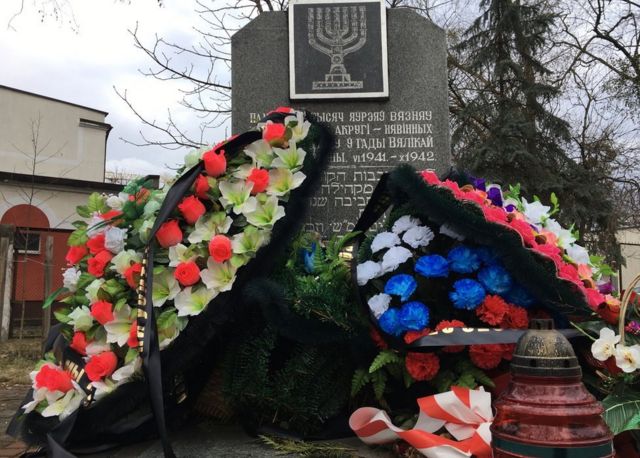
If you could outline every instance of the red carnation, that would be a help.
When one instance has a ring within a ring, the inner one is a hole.
[[[76,331],[73,336],[71,342],[69,346],[78,353],[82,355],[86,355],[86,349],[87,343],[86,336],[84,332]]]
[[[99,301],[91,304],[91,315],[102,325],[114,320],[113,308],[112,304],[106,301]]]
[[[529,320],[527,312],[524,308],[510,304],[508,304],[508,308],[500,327],[507,329],[527,329],[529,324]]]
[[[206,172],[209,176],[213,177],[217,177],[225,173],[227,165],[226,162],[225,153],[222,149],[218,151],[214,148],[203,154],[202,158],[204,162]]]
[[[460,198],[464,192],[461,190],[457,182],[447,179],[442,182],[441,181],[441,185],[447,188],[452,191],[452,192],[456,198]]]
[[[510,227],[519,233],[523,240],[526,246],[535,246],[535,234],[533,229],[527,222],[514,218],[509,223]]]
[[[448,321],[444,320],[436,325],[435,330],[439,332],[447,328],[457,328],[464,327],[467,325],[463,322],[458,320],[452,320]],[[455,353],[463,351],[465,347],[464,345],[453,345],[451,346],[447,346],[442,348],[443,352],[451,353]]]
[[[440,180],[435,172],[428,170],[426,170],[421,172],[421,176],[425,182],[432,185],[436,185],[440,183]]]
[[[50,392],[58,391],[65,393],[73,388],[71,375],[62,369],[46,364],[41,367],[41,368],[35,377],[35,384],[36,388],[45,388]]]
[[[487,295],[480,307],[476,307],[476,314],[484,322],[494,326],[500,324],[503,320],[504,316],[508,309],[508,304],[500,296],[492,295]]]
[[[500,224],[507,223],[507,212],[503,208],[490,205],[484,205],[481,207],[485,218],[488,221]]]
[[[140,276],[142,269],[142,263],[135,263],[125,270],[124,275],[128,285],[133,289],[137,289],[140,280]]]
[[[78,263],[88,254],[88,250],[86,246],[82,245],[75,246],[71,246],[68,251],[66,255],[65,259],[69,265],[74,265]]]
[[[383,349],[387,349],[388,345],[384,339],[379,332],[375,328],[371,327],[370,330],[370,336],[373,341],[378,348]]]
[[[410,330],[406,332],[404,336],[404,340],[406,344],[410,344],[422,337],[423,337],[427,335],[432,331],[428,328],[426,328],[421,331],[416,331]]]
[[[480,345],[471,345],[469,349],[469,355],[473,364],[482,369],[494,369],[499,365],[503,358],[504,348],[499,344],[482,344]]]
[[[100,233],[89,239],[86,244],[91,254],[95,255],[104,250],[105,250],[105,233]]]
[[[437,374],[440,367],[440,362],[438,356],[434,353],[426,353],[408,352],[405,361],[406,368],[408,372],[414,380],[423,381],[432,380]]]
[[[92,275],[96,277],[102,277],[104,274],[104,270],[106,266],[111,260],[114,255],[107,250],[103,250],[94,256],[88,259],[88,272]]]
[[[460,195],[460,199],[474,202],[480,205],[484,205],[486,198],[478,193],[478,192],[474,190],[469,190],[471,191],[465,191]]]
[[[199,281],[200,277],[200,270],[196,263],[192,261],[188,261],[186,262],[181,262],[176,268],[174,272],[174,276],[182,286],[189,286],[193,285]]]
[[[209,252],[215,262],[221,263],[231,258],[232,254],[231,243],[230,239],[223,235],[215,235],[211,240],[209,244]]]
[[[194,191],[198,198],[203,199],[208,199],[208,193],[210,186],[207,177],[203,175],[198,175],[195,181],[194,186]]]
[[[265,191],[269,183],[269,174],[267,170],[256,168],[252,168],[250,175],[247,177],[247,181],[254,183],[250,194],[254,195]]]
[[[285,133],[286,135],[286,127],[283,125],[285,124],[275,123],[271,121],[267,121],[263,131],[263,139],[273,146],[280,146],[286,143]]]
[[[597,290],[584,287],[583,291],[587,298],[590,308],[594,309],[600,306],[603,302],[607,302],[605,296]]]
[[[85,371],[88,377],[91,381],[99,381],[113,373],[117,365],[117,357],[114,352],[108,351],[91,357],[85,367]]]
[[[137,348],[139,343],[137,335],[137,322],[133,321],[130,329],[129,336],[127,341],[127,345],[131,348]]]
[[[181,242],[183,238],[183,234],[180,228],[177,220],[169,220],[161,225],[156,234],[156,238],[159,244],[164,248],[168,248],[177,244]]]
[[[556,265],[560,264],[561,259],[561,255],[560,248],[554,245],[549,243],[543,244],[538,244],[533,247],[535,251],[553,260]]]
[[[193,226],[196,222],[206,211],[205,207],[199,199],[195,196],[189,196],[184,198],[178,206],[178,209],[181,213],[187,223]]]

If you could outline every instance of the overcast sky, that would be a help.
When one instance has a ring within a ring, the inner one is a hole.
[[[135,48],[129,31],[138,21],[140,34],[147,43],[153,43],[154,34],[187,44],[197,36],[191,28],[198,20],[192,0],[164,0],[164,6],[159,8],[157,0],[86,0],[68,0],[77,26],[77,30],[66,22],[46,17],[43,23],[34,5],[34,0],[24,0],[25,10],[11,21],[11,29],[7,26],[13,14],[19,11],[21,0],[0,0],[0,84],[110,112],[105,120],[113,126],[107,148],[107,168],[142,173],[159,173],[167,166],[182,162],[185,151],[170,151],[156,147],[142,148],[126,144],[121,138],[138,141],[141,124],[115,92],[114,86],[120,90],[127,90],[137,109],[150,118],[164,120],[169,107],[179,120],[189,120],[193,115],[178,106],[179,94],[177,84],[156,81],[139,73],[138,68],[149,67],[149,61],[142,51]],[[211,143],[222,139],[213,138]],[[219,135],[225,135],[222,128]]]

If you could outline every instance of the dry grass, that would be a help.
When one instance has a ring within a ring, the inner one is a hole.
[[[15,339],[0,343],[0,383],[7,384],[31,384],[29,374],[33,369],[34,363],[41,358],[41,339],[26,338],[21,340]]]

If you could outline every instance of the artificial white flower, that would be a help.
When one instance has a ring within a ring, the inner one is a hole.
[[[114,319],[104,325],[104,327],[107,333],[106,341],[109,343],[116,343],[121,347],[126,347],[131,327],[131,308],[125,304],[118,310],[114,310]]]
[[[392,228],[392,232],[399,235],[416,226],[421,225],[421,221],[420,220],[409,215],[404,215],[394,222]]]
[[[605,361],[615,353],[615,346],[620,342],[620,336],[616,335],[614,331],[608,328],[602,328],[599,333],[600,337],[591,345],[591,351],[594,357],[595,358],[600,361]]]
[[[88,331],[91,327],[93,323],[93,317],[91,316],[89,307],[85,306],[81,306],[73,309],[71,313],[67,316],[70,320],[70,324],[74,326],[74,331]]]
[[[145,205],[143,211],[143,216],[148,217],[157,213],[161,206],[161,202],[157,200],[156,201],[156,198],[149,200]]]
[[[123,383],[130,378],[137,372],[138,372],[142,364],[142,357],[136,356],[132,361],[118,369],[112,373],[111,378],[119,385]]]
[[[566,249],[567,254],[575,263],[580,264],[589,264],[590,262],[588,251],[583,247],[577,244],[570,244]]]
[[[121,251],[112,258],[110,262],[111,264],[110,269],[115,271],[123,277],[126,270],[133,264],[142,262],[142,255],[134,250],[129,249]]]
[[[253,253],[257,252],[259,248],[268,243],[270,235],[269,231],[265,230],[261,230],[251,225],[247,225],[243,232],[237,234],[232,237],[232,250],[234,254],[238,254]]]
[[[223,181],[219,183],[218,187],[221,193],[220,202],[225,208],[232,206],[233,208],[233,212],[238,215],[253,211],[256,208],[257,202],[256,198],[250,195],[251,191],[253,187],[253,183],[239,180],[237,181]]]
[[[308,134],[311,124],[309,121],[305,120],[302,112],[296,112],[294,116],[287,116],[284,121],[285,125],[291,130],[291,141],[297,142],[305,138]],[[295,122],[295,126],[291,125]]]
[[[266,168],[270,167],[275,157],[273,149],[269,143],[263,139],[260,139],[245,147],[244,151],[246,155],[253,159],[254,164],[258,167]]]
[[[228,262],[219,263],[214,261],[212,257],[210,257],[207,262],[207,269],[203,269],[200,273],[200,277],[207,288],[221,292],[227,291],[231,289],[236,276],[235,276],[237,269]]]
[[[523,208],[523,212],[529,223],[539,225],[550,217],[549,212],[551,209],[551,207],[543,205],[540,201],[534,201],[530,203],[525,199],[523,197],[522,202]]]
[[[287,149],[275,148],[273,150],[277,157],[272,162],[271,166],[275,168],[283,167],[292,170],[296,170],[302,167],[307,153],[302,149],[297,147],[295,141],[289,141],[289,146]]]
[[[244,164],[237,167],[237,168],[233,173],[233,177],[243,180],[246,180],[249,176],[254,168],[253,164]]]
[[[259,202],[255,210],[245,213],[244,214],[248,222],[254,226],[261,227],[270,228],[280,219],[285,216],[284,206],[278,205],[278,198],[275,196],[269,196],[264,203]]]
[[[505,208],[509,206],[510,205],[514,207],[516,209],[521,209],[522,205],[521,204],[518,200],[511,198],[505,198],[507,199],[503,199],[503,208]]]
[[[152,288],[152,298],[154,307],[162,307],[167,300],[174,300],[177,295],[181,290],[180,285],[170,270],[166,269],[158,273],[154,273]]]
[[[110,195],[106,200],[106,205],[115,210],[121,210],[125,202],[128,201],[128,194],[122,192],[117,195]]]
[[[357,281],[358,285],[362,286],[366,284],[371,279],[379,277],[382,273],[381,265],[380,264],[370,260],[369,260],[357,266]]]
[[[195,224],[195,228],[188,237],[190,243],[195,244],[204,241],[208,241],[218,234],[226,234],[231,226],[233,220],[224,212],[215,212],[208,215],[205,214],[198,219]]]
[[[615,355],[616,365],[626,373],[631,373],[640,368],[640,345],[629,346],[617,345],[615,351]]]
[[[411,251],[404,247],[400,246],[396,246],[390,248],[384,255],[381,264],[382,272],[385,273],[391,272],[395,270],[402,264],[412,257]]]
[[[390,295],[383,293],[381,293],[371,297],[368,302],[368,306],[374,315],[376,319],[379,319],[382,314],[388,310],[391,299],[392,299]]]
[[[71,292],[75,292],[77,288],[77,284],[81,275],[81,271],[75,268],[76,267],[72,267],[65,270],[63,274],[63,286]]]
[[[420,248],[418,247],[428,246],[433,239],[434,235],[430,228],[423,226],[414,226],[406,231],[402,238],[403,242],[415,249]]]
[[[102,340],[95,340],[88,343],[85,349],[87,356],[93,356],[107,351],[111,351],[111,345]]]
[[[283,196],[287,194],[292,190],[295,189],[301,185],[306,177],[303,173],[299,171],[294,173],[290,170],[285,168],[280,168],[276,169],[269,170],[269,183],[266,190],[267,194],[278,196]]]
[[[97,295],[98,291],[105,282],[105,279],[99,278],[91,282],[86,288],[86,293],[85,295],[88,299],[91,305],[99,300]]]
[[[180,243],[177,244],[169,247],[168,256],[170,261],[169,264],[170,267],[176,267],[181,263],[195,260],[198,257],[192,252],[188,251],[190,248]]]
[[[87,235],[90,239],[96,235],[103,233],[109,226],[105,223],[104,219],[100,217],[100,215],[96,213],[91,218],[88,223],[87,228]]]
[[[145,219],[141,225],[138,229],[138,232],[140,239],[143,243],[148,243],[150,234],[155,222],[155,218],[151,218],[149,219]]]
[[[127,230],[121,228],[110,226],[105,232],[105,238],[104,245],[106,249],[115,254],[117,254],[123,251],[125,244],[125,240],[127,236]]]
[[[78,409],[84,398],[84,395],[74,389],[70,389],[65,395],[54,402],[49,404],[40,414],[44,417],[58,416],[62,420]]]
[[[447,224],[442,224],[439,230],[440,234],[444,235],[459,241],[463,241],[465,238],[465,236],[459,233]]]
[[[109,379],[110,378],[106,378],[101,381],[94,381],[90,383],[94,389],[94,399],[99,400],[117,388],[117,384]]]
[[[564,248],[569,246],[575,242],[576,240],[571,231],[563,228],[556,220],[550,218],[545,221],[545,228],[554,234],[555,234],[558,239],[558,244]]]
[[[399,237],[396,233],[392,232],[381,232],[375,236],[371,244],[371,252],[375,253],[383,249],[392,247],[400,244],[401,242]]]
[[[189,169],[196,165],[201,159],[204,152],[209,150],[206,148],[201,148],[199,149],[194,149],[190,151],[186,154],[184,158],[184,162],[186,169]]]
[[[178,316],[195,316],[200,314],[205,309],[208,304],[218,293],[218,291],[202,287],[187,287],[176,296],[174,300],[174,305],[178,311]]]

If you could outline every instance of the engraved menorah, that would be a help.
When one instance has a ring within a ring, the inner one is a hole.
[[[351,81],[351,75],[347,72],[344,62],[345,56],[362,48],[366,42],[367,31],[366,26],[366,11],[365,6],[353,6],[349,7],[328,7],[308,8],[308,41],[311,46],[329,57],[331,61],[331,66],[323,81],[313,81],[312,90],[329,90],[362,89],[364,81]]]

